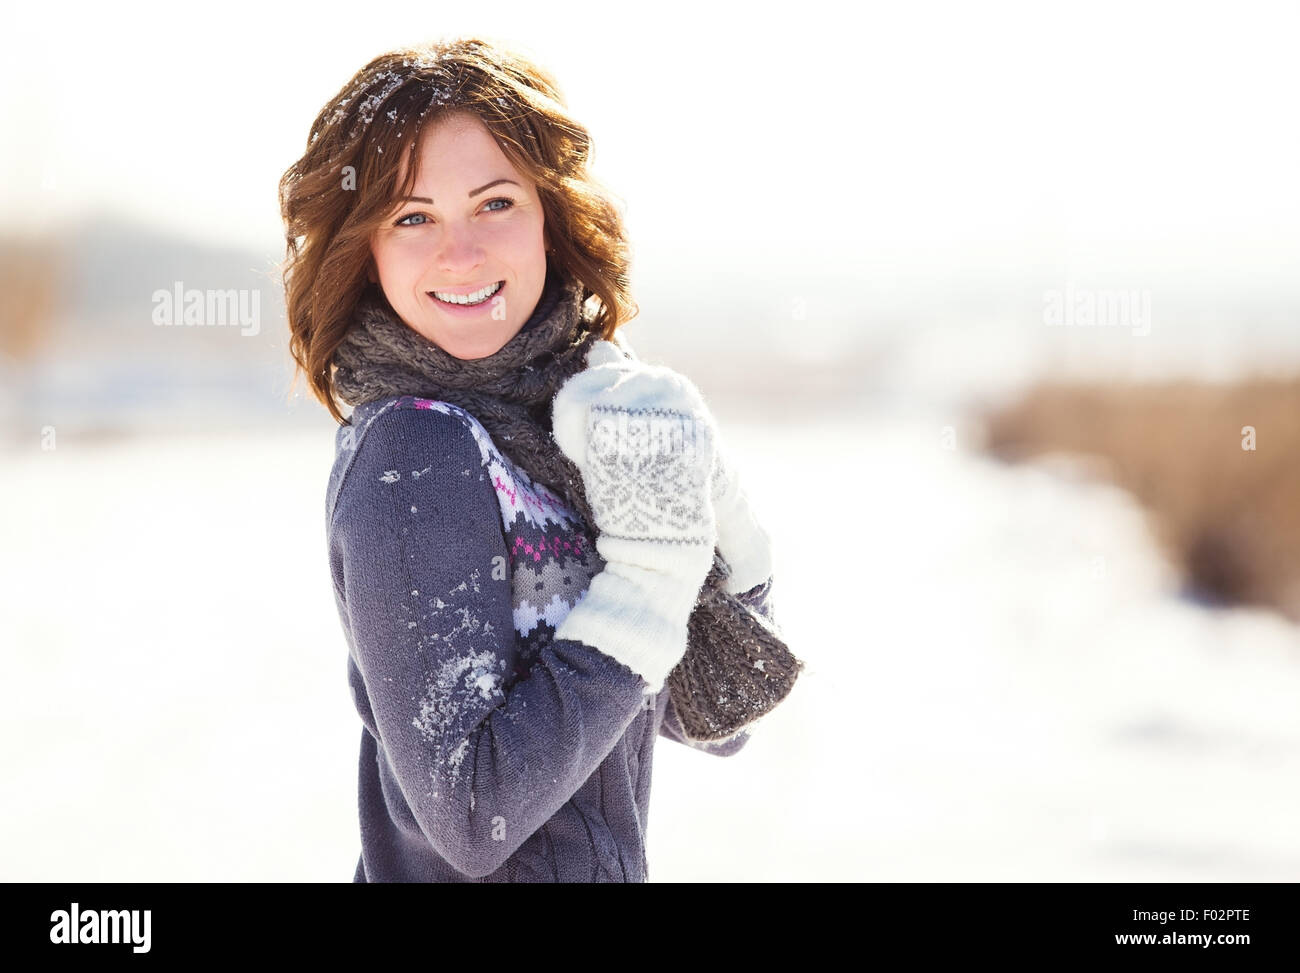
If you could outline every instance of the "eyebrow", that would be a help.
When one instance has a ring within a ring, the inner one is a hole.
[[[501,178],[490,182],[481,187],[472,191],[468,194],[468,198],[472,198],[499,184],[508,183],[519,186],[517,182],[511,179],[505,178]],[[433,204],[433,200],[428,197],[408,196],[402,201],[412,201]]]

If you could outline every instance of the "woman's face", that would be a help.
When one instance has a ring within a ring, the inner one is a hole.
[[[543,212],[535,185],[513,167],[482,122],[472,115],[456,114],[442,118],[423,133],[421,165],[412,193],[371,237],[371,250],[380,286],[392,307],[406,324],[449,354],[465,360],[491,356],[517,334],[537,306],[544,286],[547,267]],[[480,298],[484,289],[500,286],[498,290],[473,307],[448,304],[438,296],[469,295]]]

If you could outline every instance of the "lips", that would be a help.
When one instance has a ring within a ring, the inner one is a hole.
[[[442,308],[455,313],[466,313],[475,312],[491,304],[504,289],[505,281],[498,281],[489,285],[470,290],[460,289],[443,292],[435,291],[426,292],[428,296]],[[475,298],[472,302],[449,300],[439,297],[439,292],[450,296],[471,297]]]
[[[459,296],[465,296],[502,282],[497,280],[489,280],[474,285],[447,287],[440,287],[427,292],[431,294],[437,293],[452,294]]]

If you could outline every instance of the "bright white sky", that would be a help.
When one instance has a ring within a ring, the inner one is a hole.
[[[623,197],[637,255],[717,266],[719,258],[906,275],[949,271],[980,275],[1067,257],[1076,265],[1168,272],[1189,279],[1235,280],[1256,291],[1293,286],[1300,277],[1300,131],[1296,123],[1300,15],[1294,3],[1036,3],[792,4],[786,16],[736,5],[497,2],[453,5],[386,1],[379,3],[222,3],[201,14],[178,4],[15,5],[0,47],[0,104],[7,151],[0,155],[0,205],[4,223],[72,232],[87,206],[108,206],[197,238],[248,245],[277,259],[283,251],[275,182],[301,151],[314,113],[358,68],[381,50],[446,34],[479,32],[524,46],[555,72],[578,115],[595,132],[597,172]]]

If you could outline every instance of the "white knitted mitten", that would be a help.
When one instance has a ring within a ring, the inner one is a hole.
[[[715,459],[712,477],[712,497],[718,534],[717,547],[732,571],[723,586],[731,594],[743,593],[769,579],[773,572],[772,552],[770,536],[754,514],[737,470],[729,461],[724,436],[715,420],[709,419],[714,438]],[[612,340],[633,358],[638,358],[623,330],[619,329]]]
[[[715,463],[712,479],[712,497],[718,529],[717,548],[732,570],[723,587],[732,594],[742,593],[769,579],[773,572],[770,536],[754,515],[737,470],[727,461],[724,444],[715,426]]]
[[[717,534],[711,501],[714,431],[700,392],[680,373],[627,358],[609,341],[593,344],[585,370],[570,377],[555,395],[553,406],[553,436],[560,449],[579,468],[597,532],[596,548],[606,563],[555,632],[557,638],[580,640],[614,657],[644,678],[651,693],[658,691],[687,648],[687,623],[712,563]]]

